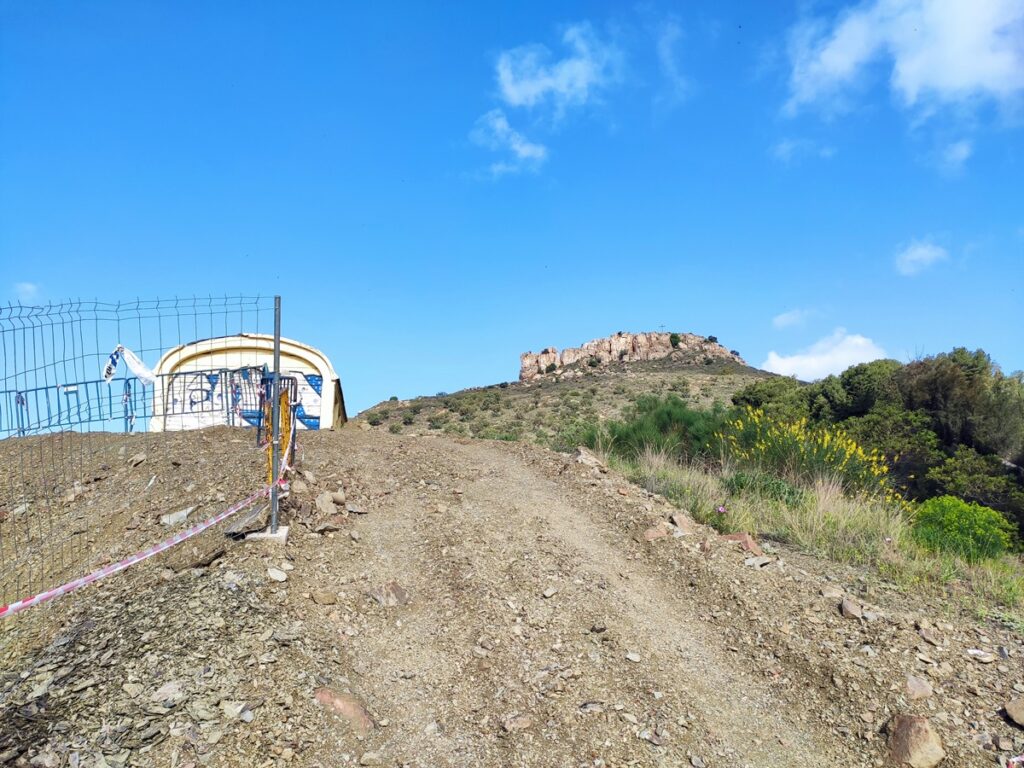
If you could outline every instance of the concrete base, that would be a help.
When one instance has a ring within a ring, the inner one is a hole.
[[[287,541],[289,526],[279,525],[276,533],[272,533],[269,527],[266,530],[247,534],[244,541],[261,541],[273,544],[285,545]]]

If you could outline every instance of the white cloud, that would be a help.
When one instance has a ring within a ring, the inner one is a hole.
[[[1008,103],[1024,95],[1024,3],[1019,0],[871,0],[840,12],[834,19],[808,19],[795,26],[790,35],[791,72],[789,110],[813,103],[831,110],[842,108],[846,92],[863,81],[870,66],[881,62],[889,71],[889,85],[905,106],[928,108],[983,99]]]
[[[792,355],[781,355],[773,351],[769,352],[767,359],[760,365],[763,369],[779,374],[793,376],[806,381],[816,380],[831,374],[836,374],[855,364],[866,362],[886,357],[884,350],[868,338],[857,334],[848,334],[844,328],[837,328],[832,334],[816,342],[807,349]]]
[[[829,159],[834,156],[835,151],[833,147],[805,139],[783,139],[772,146],[769,151],[773,157],[784,164],[788,164],[799,158],[809,156],[824,159]]]
[[[676,54],[676,48],[682,37],[682,28],[675,20],[669,20],[662,25],[657,40],[657,54],[661,73],[667,81],[669,87],[667,96],[665,100],[673,102],[681,101],[688,91],[689,85],[678,64]]]
[[[14,292],[18,300],[24,302],[29,302],[34,300],[37,296],[39,292],[39,285],[31,282],[18,282],[13,285]]]
[[[599,39],[588,22],[568,26],[561,39],[569,52],[563,58],[553,61],[551,51],[542,44],[525,45],[502,52],[497,61],[496,74],[501,98],[508,106],[529,108],[548,105],[553,108],[556,117],[561,117],[569,106],[583,106],[604,88],[618,79],[621,55],[615,44]]]
[[[495,74],[498,86],[498,98],[510,109],[517,108],[531,110],[534,127],[559,122],[570,108],[579,108],[599,99],[601,91],[618,80],[622,54],[613,43],[599,38],[589,23],[581,22],[565,28],[561,39],[568,51],[562,58],[555,58],[550,50],[542,44],[529,44],[501,52],[497,59]],[[489,167],[490,175],[497,177],[526,170],[537,171],[547,159],[549,149],[543,144],[531,141],[512,126],[504,109],[496,108],[479,117],[469,136],[475,143],[505,155],[505,159],[494,162]]]
[[[914,276],[924,271],[937,262],[949,259],[947,250],[928,241],[914,241],[897,253],[895,260],[895,265],[898,272],[905,276]]]
[[[943,167],[951,171],[957,171],[961,169],[966,161],[970,158],[973,152],[973,143],[969,140],[961,140],[948,144],[942,152],[941,158]]]
[[[811,314],[810,310],[796,308],[792,310],[787,311],[773,317],[772,322],[773,328],[780,329],[796,326],[802,324]]]
[[[493,163],[490,168],[493,175],[498,176],[523,170],[537,170],[547,158],[547,148],[542,144],[531,142],[522,134],[511,127],[505,114],[501,109],[494,109],[479,118],[471,134],[472,141],[495,151],[503,151],[509,153],[509,159]]]

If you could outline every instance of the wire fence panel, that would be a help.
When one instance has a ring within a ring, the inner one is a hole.
[[[8,305],[0,310],[0,605],[46,591],[96,565],[103,556],[101,543],[110,539],[97,534],[146,487],[111,488],[106,478],[120,478],[115,469],[144,463],[146,454],[177,431],[215,425],[262,427],[268,370],[257,365],[205,370],[193,367],[169,373],[152,372],[164,355],[179,345],[241,334],[264,334],[273,331],[274,297],[232,297],[120,301],[72,301],[42,306]],[[252,450],[256,441],[245,440],[240,450]],[[253,474],[253,489],[263,478]]]

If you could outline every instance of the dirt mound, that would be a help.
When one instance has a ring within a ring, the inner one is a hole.
[[[1011,631],[893,591],[856,569],[831,567],[762,542],[763,555],[716,536],[664,502],[590,463],[523,444],[385,435],[349,427],[338,433],[303,434],[303,478],[292,486],[292,535],[286,551],[224,542],[224,555],[196,568],[143,568],[59,603],[64,625],[31,653],[10,661],[10,689],[0,716],[0,765],[605,766],[874,766],[887,760],[885,725],[897,715],[924,715],[936,732],[952,766],[992,765],[995,755],[1024,751],[1024,733],[1004,717],[1003,706],[1024,694],[1021,636]],[[234,433],[224,432],[198,451],[220,452]]]

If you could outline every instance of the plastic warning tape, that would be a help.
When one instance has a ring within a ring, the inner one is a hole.
[[[0,607],[0,618],[10,616],[28,608],[44,603],[77,590],[82,587],[124,570],[133,565],[139,563],[191,538],[246,508],[270,493],[271,487],[267,486],[218,514],[183,531],[160,543],[131,555],[117,562],[109,564],[85,576],[75,579],[55,588]]]

